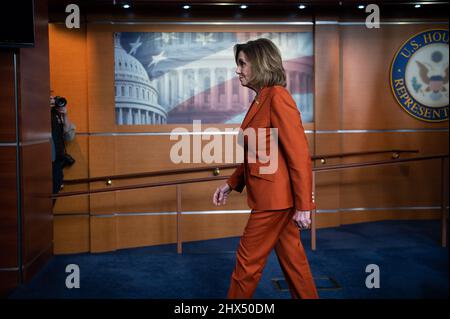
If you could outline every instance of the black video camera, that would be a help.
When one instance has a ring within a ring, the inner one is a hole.
[[[65,107],[67,105],[67,101],[66,98],[65,98],[61,96],[56,96],[52,99],[54,99],[54,107]]]

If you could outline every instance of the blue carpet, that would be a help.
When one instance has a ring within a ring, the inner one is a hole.
[[[366,299],[395,298],[448,298],[449,279],[448,274],[448,248],[440,248],[440,221],[384,221],[379,222],[356,224],[318,230],[317,250],[313,253],[309,248],[310,232],[302,232],[302,241],[305,247],[321,298],[345,299],[350,298]],[[235,261],[235,252],[239,243],[239,238],[231,238],[184,243],[182,255],[177,255],[175,244],[121,250],[114,252],[95,254],[78,254],[54,256],[41,272],[27,285],[19,286],[9,297],[13,299],[44,298],[153,298],[157,299],[176,298],[225,298]],[[276,256],[273,252],[269,258],[254,298],[290,298]],[[80,289],[68,289],[65,285],[66,276],[65,267],[69,264],[77,264],[80,269]],[[365,270],[368,264],[377,264],[380,270],[380,288],[368,289],[365,284],[367,274]]]

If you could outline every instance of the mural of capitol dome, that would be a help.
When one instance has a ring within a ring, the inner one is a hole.
[[[115,98],[116,124],[121,125],[136,125],[163,124],[167,124],[167,113],[163,107],[158,104],[158,92],[152,84],[144,67],[136,58],[124,50],[120,42],[120,33],[115,33],[114,37],[115,51]]]

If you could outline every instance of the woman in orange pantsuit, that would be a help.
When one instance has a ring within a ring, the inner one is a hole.
[[[213,196],[213,204],[224,205],[229,194],[233,190],[240,192],[247,186],[247,202],[252,211],[240,241],[235,268],[232,275],[227,298],[251,298],[257,286],[270,251],[274,248],[291,293],[292,298],[319,298],[305,252],[300,240],[299,229],[308,229],[311,223],[310,212],[315,207],[312,191],[312,170],[308,145],[297,106],[286,88],[286,77],[279,50],[270,40],[261,38],[244,44],[237,44],[234,48],[238,74],[241,85],[254,90],[257,94],[244,119],[241,128],[244,132],[252,129],[260,134],[261,128],[275,128],[277,133],[276,169],[264,174],[263,162],[258,156],[255,161],[249,159],[251,150],[248,135],[244,140],[244,161],[235,171],[226,183],[218,188]],[[263,139],[272,146],[269,135],[264,133]],[[258,135],[258,147],[262,144]]]

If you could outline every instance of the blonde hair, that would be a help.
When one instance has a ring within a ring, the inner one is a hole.
[[[236,65],[238,62],[238,54],[242,51],[247,57],[251,65],[252,77],[249,81],[250,86],[262,88],[261,87],[279,85],[285,87],[286,85],[286,76],[284,68],[283,68],[281,55],[279,50],[271,40],[264,38],[261,38],[241,44],[236,44],[234,47]]]

